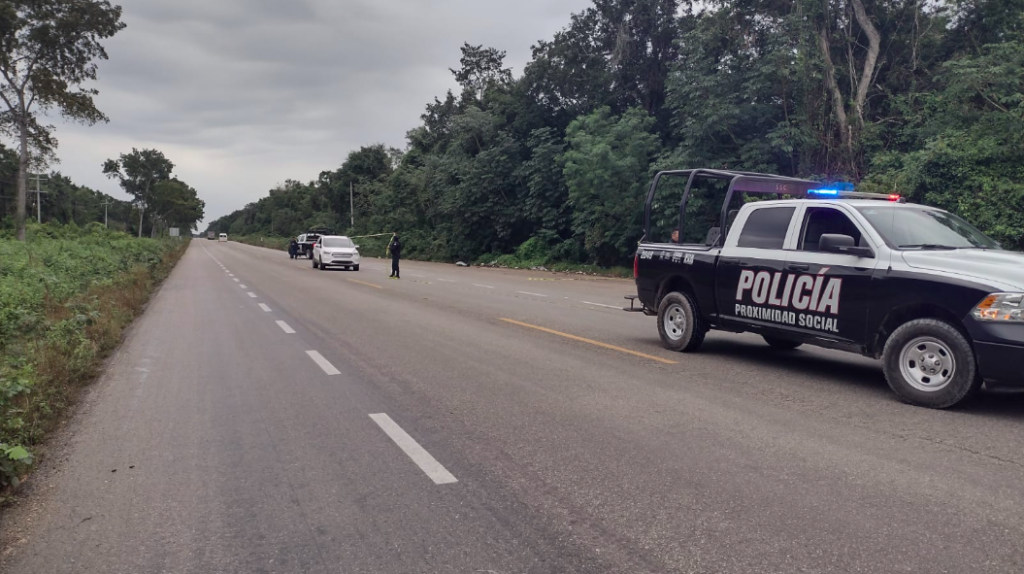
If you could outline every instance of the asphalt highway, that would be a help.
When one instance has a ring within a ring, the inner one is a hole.
[[[6,574],[111,573],[739,573],[907,572],[1024,573],[1024,395],[988,392],[961,410],[935,411],[903,405],[891,394],[875,361],[825,350],[774,351],[755,336],[711,333],[701,353],[682,355],[661,348],[654,318],[619,311],[632,281],[403,261],[401,280],[388,280],[389,262],[365,258],[360,271],[314,270],[308,260],[291,260],[283,253],[232,243],[196,240],[135,326],[14,506],[0,516],[0,570]]]

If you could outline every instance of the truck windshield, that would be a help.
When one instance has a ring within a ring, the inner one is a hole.
[[[329,248],[348,248],[353,246],[352,241],[348,238],[324,238],[323,241],[323,246]]]
[[[910,206],[881,205],[879,206],[863,206],[857,208],[891,246],[900,249],[1000,249],[999,245],[963,219],[957,216],[942,210]]]

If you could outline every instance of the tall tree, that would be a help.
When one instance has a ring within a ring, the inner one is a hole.
[[[155,236],[157,224],[164,226],[172,226],[192,230],[203,217],[205,208],[205,202],[199,198],[196,190],[176,178],[157,182],[153,187],[152,202],[151,206],[154,222],[153,228]]]
[[[628,258],[642,234],[642,213],[652,159],[660,152],[660,141],[652,132],[655,120],[641,108],[631,108],[620,117],[612,116],[608,108],[602,108],[588,115],[580,117],[569,126],[566,137],[569,147],[564,154],[564,174],[568,190],[568,200],[573,210],[572,225],[575,232],[583,238],[585,248],[596,264],[609,265]]]
[[[94,103],[95,89],[83,87],[86,82],[97,78],[96,59],[107,59],[107,54],[101,43],[125,27],[121,19],[121,8],[105,0],[6,0],[0,3],[0,94],[4,107],[0,115],[0,129],[18,140],[19,164],[17,208],[17,238],[25,240],[26,197],[28,173],[32,163],[30,154],[34,151],[37,158],[45,161],[53,152],[57,143],[53,136],[54,126],[40,122],[39,114],[57,109],[65,118],[91,125],[108,119]]]
[[[464,93],[471,94],[477,99],[481,98],[485,90],[493,86],[509,86],[512,82],[512,74],[510,69],[502,67],[506,52],[492,48],[485,48],[464,43],[461,49],[462,55],[460,62],[461,66],[460,70],[449,69],[457,81],[464,89]]]
[[[117,179],[124,191],[133,197],[139,209],[139,218],[138,237],[142,236],[143,221],[145,211],[154,198],[152,192],[158,182],[170,179],[174,164],[164,156],[163,152],[153,149],[138,150],[134,148],[131,153],[121,155],[118,160],[108,159],[103,165],[103,173],[112,179]]]

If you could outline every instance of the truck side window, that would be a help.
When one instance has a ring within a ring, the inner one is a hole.
[[[747,218],[738,241],[738,247],[747,248],[774,249],[783,249],[785,238],[796,207],[767,207],[754,210]]]
[[[862,239],[860,231],[852,221],[843,213],[837,209],[825,207],[809,207],[806,212],[799,250],[817,252],[820,238],[824,234],[839,234],[852,236],[857,246],[862,246]]]

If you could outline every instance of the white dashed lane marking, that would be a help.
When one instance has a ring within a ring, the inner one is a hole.
[[[438,485],[456,483],[457,479],[427,451],[421,446],[386,414],[380,413],[369,415],[378,425],[433,482]]]
[[[275,322],[285,333],[290,334],[294,334],[296,333],[285,321],[279,320]]]
[[[262,310],[266,312],[271,312],[271,308],[268,305],[261,303],[259,305]]]
[[[340,375],[340,372],[326,359],[318,352],[314,350],[305,351],[315,363],[328,375]]]
[[[480,284],[473,284],[473,286],[479,287],[481,288],[494,289],[494,287],[492,286]]]
[[[541,297],[548,297],[547,295],[543,294],[536,293],[523,291],[517,291],[517,293],[534,296]]]
[[[256,294],[252,292],[249,292],[247,293],[250,298],[257,298],[257,296]]]

